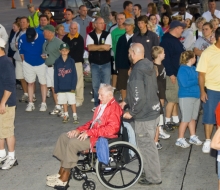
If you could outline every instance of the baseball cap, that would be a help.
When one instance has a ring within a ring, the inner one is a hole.
[[[33,5],[35,4],[30,3],[27,5],[27,7],[28,9],[35,6]]]
[[[1,37],[0,39],[0,47],[5,48],[6,43],[5,42]]]
[[[61,43],[59,50],[66,49],[70,50],[69,49],[69,45],[67,43],[63,43],[62,45]]]
[[[34,28],[28,28],[26,31],[26,38],[28,42],[33,42],[35,39],[37,33],[36,32]]]
[[[172,29],[180,26],[184,28],[186,27],[186,24],[177,20],[173,20],[175,21],[172,21],[170,25],[170,29]]]
[[[50,25],[46,25],[43,29],[43,30],[47,30],[53,32],[55,32],[55,30],[54,26]]]
[[[127,18],[124,23],[126,25],[134,25],[135,23],[134,24],[134,19],[130,18]]]

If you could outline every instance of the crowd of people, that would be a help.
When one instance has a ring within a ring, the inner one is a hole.
[[[134,119],[137,145],[142,152],[145,164],[143,177],[138,182],[143,185],[162,184],[158,150],[162,148],[159,139],[170,139],[170,133],[178,126],[179,132],[175,145],[186,149],[190,144],[203,145],[202,150],[205,154],[210,152],[212,129],[216,123],[215,111],[220,99],[220,67],[218,62],[220,43],[220,11],[216,9],[216,0],[208,0],[208,11],[201,14],[197,9],[193,9],[188,12],[184,3],[179,3],[178,10],[174,15],[169,5],[165,3],[158,8],[155,3],[149,3],[147,7],[147,13],[143,13],[141,5],[128,1],[124,1],[122,13],[111,10],[111,0],[107,0],[101,6],[99,16],[91,17],[87,14],[87,9],[86,5],[81,5],[77,14],[70,9],[66,9],[64,17],[66,22],[59,24],[54,20],[51,11],[47,10],[43,13],[36,11],[33,4],[26,6],[31,13],[29,17],[24,16],[16,18],[9,36],[3,26],[0,24],[0,70],[5,72],[0,72],[0,162],[4,162],[2,169],[9,169],[17,164],[14,148],[15,143],[14,130],[14,122],[16,101],[15,92],[15,85],[20,86],[24,93],[18,101],[28,103],[25,111],[30,112],[35,109],[36,76],[40,84],[41,96],[41,103],[39,111],[47,111],[46,97],[50,97],[51,92],[54,100],[54,109],[50,111],[51,115],[59,115],[64,123],[69,122],[68,104],[72,107],[73,123],[78,124],[77,107],[84,105],[84,74],[83,65],[87,52],[92,80],[92,88],[91,93],[93,97],[94,106],[91,110],[94,114],[94,120],[75,130],[61,136],[58,141],[54,154],[61,162],[61,167],[59,173],[48,177],[47,185],[53,187],[57,185],[65,186],[70,172],[70,168],[75,167],[77,161],[76,156],[72,155],[74,161],[69,161],[72,157],[60,147],[61,141],[66,143],[69,138],[77,137],[85,142],[76,150],[83,150],[90,147],[88,137],[93,137],[99,134],[109,137],[117,131],[108,130],[112,133],[107,135],[103,131],[98,133],[96,123],[101,121],[103,117],[107,120],[113,118],[118,121],[118,117],[112,116],[109,110],[117,109],[111,112],[122,113],[113,96],[116,91],[120,91],[120,107],[125,110],[124,119]],[[205,128],[205,142],[201,141],[196,134],[196,123],[199,113],[203,113],[203,121]],[[189,144],[184,136],[188,126],[190,133]],[[9,150],[7,155],[4,146],[5,138]],[[7,57],[5,53],[5,47],[8,42],[9,47]],[[69,144],[79,144],[76,139]],[[64,155],[68,155],[69,159],[65,159]]]

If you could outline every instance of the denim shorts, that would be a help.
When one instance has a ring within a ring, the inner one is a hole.
[[[207,92],[208,100],[206,100],[206,103],[203,103],[203,123],[206,124],[216,124],[216,120],[215,111],[217,106],[220,101],[220,91],[215,91],[207,89]]]

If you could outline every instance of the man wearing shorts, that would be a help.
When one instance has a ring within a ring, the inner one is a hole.
[[[46,85],[46,66],[44,63],[44,61],[41,56],[42,52],[42,47],[45,41],[44,36],[41,34],[36,32],[34,28],[28,28],[26,32],[26,34],[21,36],[18,42],[19,51],[23,63],[23,67],[24,77],[28,84],[28,89],[29,103],[27,106],[26,111],[33,111],[35,108],[33,101],[34,85],[37,75],[41,88],[42,101],[39,112],[40,111],[46,111],[47,108],[46,101],[47,86]]]
[[[4,160],[4,163],[1,168],[1,169],[5,170],[9,169],[15,165],[17,165],[17,160],[15,156],[15,146],[14,125],[15,114],[16,96],[16,87],[15,72],[14,67],[12,62],[5,54],[5,42],[1,37],[0,39],[0,80],[0,134],[0,162],[1,164]],[[5,141],[6,139],[8,150],[8,155],[6,155],[5,146]]]
[[[206,140],[203,145],[202,149],[203,153],[210,153],[211,136],[213,129],[213,125],[216,124],[215,111],[218,104],[220,100],[220,66],[219,62],[220,58],[220,28],[217,28],[215,32],[216,43],[208,47],[202,54],[200,58],[197,66],[197,70],[199,73],[199,82],[201,95],[201,99],[203,103],[203,120],[205,131],[205,136]]]
[[[168,102],[166,108],[166,115],[165,119],[166,127],[170,128],[174,125],[178,125],[179,123],[178,110],[178,85],[176,77],[178,72],[179,66],[179,62],[181,53],[185,51],[183,44],[179,40],[186,25],[183,23],[179,21],[173,21],[170,25],[170,29],[168,33],[164,34],[163,39],[160,44],[160,46],[164,48],[165,52],[165,58],[162,62],[165,68],[166,72],[166,98]],[[171,117],[172,115],[172,120],[173,122],[171,124]]]
[[[57,96],[54,91],[54,69],[53,64],[54,66],[55,61],[60,55],[59,47],[63,42],[59,39],[55,37],[55,29],[52,25],[48,25],[43,28],[44,32],[43,33],[46,40],[44,44],[43,45],[43,54],[41,55],[43,59],[45,59],[46,70],[47,88],[51,88],[52,91],[55,104],[55,108],[50,112],[51,115],[58,114],[61,110],[61,108],[57,101]]]

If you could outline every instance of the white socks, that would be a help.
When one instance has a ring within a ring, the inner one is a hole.
[[[24,93],[25,96],[28,96],[28,93]]]
[[[12,158],[13,159],[15,159],[15,151],[13,152],[8,152],[8,156]]]
[[[73,113],[73,117],[76,116],[78,115],[75,113]]]
[[[172,119],[174,123],[179,123],[179,117],[177,116],[172,116]]]
[[[3,150],[0,150],[0,158],[4,158],[6,156],[6,152],[5,149],[1,149]]]
[[[165,117],[165,122],[166,124],[171,121],[171,118],[169,118]]]
[[[69,116],[68,112],[64,112],[65,117],[66,116]]]
[[[60,105],[56,105],[56,109],[59,109],[60,111],[61,107]]]

